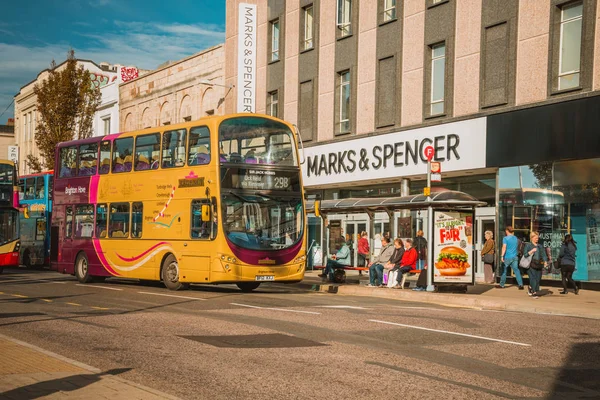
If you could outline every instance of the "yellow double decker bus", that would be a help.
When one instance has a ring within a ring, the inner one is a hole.
[[[297,283],[303,279],[305,268],[306,218],[296,133],[289,123],[265,115],[235,114],[226,116],[210,116],[197,121],[62,143],[57,146],[56,155],[51,241],[59,246],[51,246],[52,269],[74,275],[83,283],[112,276],[145,280],[162,280],[167,288],[177,290],[188,287],[190,283],[234,283],[244,291],[254,290],[263,282]]]
[[[17,170],[16,166],[12,161],[6,160],[0,160],[0,274],[4,267],[14,267],[19,265],[19,251],[20,247],[19,226],[19,200],[17,182]]]

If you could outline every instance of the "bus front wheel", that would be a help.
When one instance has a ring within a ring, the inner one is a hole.
[[[256,289],[260,286],[260,282],[241,282],[236,284],[241,291],[247,293],[251,292]]]
[[[187,289],[190,285],[179,281],[179,275],[178,264],[176,258],[171,254],[164,259],[162,267],[161,277],[165,285],[168,289],[178,291],[176,290]]]
[[[89,264],[87,256],[83,253],[80,253],[77,257],[75,267],[75,275],[79,282],[84,283],[88,283],[92,281],[93,277],[89,273]]]

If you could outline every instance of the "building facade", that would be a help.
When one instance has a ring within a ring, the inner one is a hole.
[[[15,156],[12,151],[15,144],[14,127],[14,119],[9,118],[6,125],[0,125],[0,159],[11,159]]]
[[[198,119],[203,116],[223,113],[225,98],[231,95],[232,89],[224,86],[224,60],[225,54],[223,45],[218,45],[179,61],[169,63],[143,76],[120,85],[119,90],[119,99],[121,110],[119,126],[121,131],[128,131],[170,124]]]
[[[426,185],[426,162],[423,149],[432,145],[442,166],[442,182],[434,183],[432,190],[461,190],[489,204],[477,210],[474,222],[477,249],[481,249],[484,230],[493,230],[499,244],[505,225],[514,225],[519,236],[528,239],[531,231],[538,231],[552,261],[543,277],[558,279],[556,256],[564,233],[572,233],[578,243],[576,280],[588,281],[600,280],[600,240],[595,229],[600,215],[600,140],[597,108],[600,103],[600,3],[596,0],[493,0],[227,0],[225,84],[237,84],[237,89],[225,104],[226,112],[243,111],[244,100],[256,106],[251,111],[275,115],[297,125],[305,147],[304,182],[310,193],[328,199],[353,197],[394,196],[421,193]],[[332,224],[353,237],[367,226],[367,215],[329,216],[330,227],[322,227],[317,219],[310,219],[309,234],[324,254],[335,250],[330,232]],[[408,237],[429,225],[420,212],[376,216],[376,233]],[[483,276],[483,265],[476,265],[477,277]]]
[[[118,132],[119,116],[118,89],[120,83],[136,78],[142,72],[135,67],[127,67],[105,63],[97,64],[89,60],[78,60],[78,65],[89,71],[91,75],[93,85],[101,89],[101,103],[94,118],[93,127],[93,135],[96,136]],[[40,72],[34,80],[23,86],[15,97],[15,135],[16,143],[19,148],[19,170],[21,174],[28,174],[32,172],[25,162],[28,154],[40,156],[35,141],[36,129],[39,116],[37,112],[37,97],[34,92],[35,85],[40,85],[48,78],[49,70],[47,69]],[[66,65],[66,61],[55,67],[59,70]]]

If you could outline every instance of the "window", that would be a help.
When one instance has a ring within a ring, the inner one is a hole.
[[[26,200],[30,200],[35,199],[35,178],[27,178],[25,181],[25,192],[24,199]]]
[[[204,165],[209,163],[211,158],[210,153],[210,133],[207,127],[195,127],[190,129],[188,149],[189,147],[188,160],[188,165]]]
[[[48,199],[51,200],[53,199],[53,175],[48,175]]]
[[[44,176],[40,176],[36,178],[35,191],[35,198],[40,199],[44,199],[45,195],[44,184]]]
[[[351,34],[351,16],[352,0],[338,0],[337,19],[337,25],[339,32],[339,36],[343,37]]]
[[[154,169],[158,169],[160,154],[160,133],[155,134],[144,135],[136,137],[136,146],[135,151],[136,155],[135,160],[135,171]]]
[[[115,140],[114,143],[113,153],[112,170],[113,173],[130,172],[132,168],[133,140],[133,138],[124,138]]]
[[[110,172],[110,168],[111,146],[111,141],[105,141],[100,144],[100,158],[101,162],[99,170],[99,174],[106,174]]]
[[[397,75],[396,70],[397,64],[395,56],[392,56],[387,58],[379,60],[378,65],[377,88],[377,105],[376,109],[377,113],[377,127],[381,127],[393,125],[395,124],[396,109],[396,79]]]
[[[186,129],[179,129],[181,130],[168,131],[163,134],[162,154],[162,168],[170,168],[183,166],[185,165],[186,137]]]
[[[192,200],[191,207],[191,237],[194,239],[210,239],[216,237],[217,227],[216,213],[214,213],[208,200]],[[209,205],[211,212],[210,221],[202,221],[202,205]]]
[[[579,3],[569,4],[562,7],[561,12],[560,39],[559,73],[558,76],[558,89],[562,90],[580,87],[581,46],[582,38],[582,27],[583,3]]]
[[[129,203],[114,203],[110,205],[109,232],[109,237],[114,238],[127,238],[129,231]]]
[[[143,203],[139,202],[132,203],[131,222],[131,238],[141,238],[142,234],[143,214]]]
[[[273,91],[268,93],[267,106],[267,113],[270,115],[274,117],[278,117],[278,91]]]
[[[279,20],[275,20],[270,23],[271,33],[271,61],[275,61],[279,60],[279,52],[280,24]]]
[[[66,207],[65,237],[67,238],[71,238],[72,236],[73,215],[73,207],[71,206]]]
[[[384,0],[384,4],[383,19],[384,22],[390,21],[396,19],[396,0]]]
[[[350,94],[350,71],[345,71],[340,73],[339,74],[339,133],[345,133],[350,132],[350,111],[351,113]]]
[[[76,170],[77,151],[77,147],[74,146],[70,147],[60,148],[60,168],[59,177],[72,177],[76,176],[77,168]]]
[[[430,115],[438,115],[444,113],[444,103],[445,81],[445,43],[439,44],[431,47],[431,96]]]
[[[103,131],[104,135],[109,135],[111,132],[111,118],[109,117],[107,117],[102,119],[103,125]]]
[[[94,221],[94,209],[93,205],[88,204],[86,205],[80,205],[76,206],[75,217],[75,237],[82,238],[91,238],[93,233]]]
[[[313,48],[314,44],[313,40],[314,32],[314,23],[313,14],[314,6],[310,5],[303,9],[304,15],[304,32],[303,49],[305,50]]]
[[[41,241],[45,240],[46,236],[46,228],[47,224],[46,222],[46,218],[37,218],[36,221],[36,227],[35,240],[37,241]]]
[[[96,238],[106,238],[107,236],[107,206],[106,204],[98,204],[96,207]]]
[[[79,150],[79,176],[86,176],[95,175],[97,170],[98,147],[97,143],[90,144],[80,145]]]
[[[313,140],[313,128],[315,111],[314,108],[314,99],[313,80],[300,83],[300,96],[299,127],[299,131],[303,140]]]

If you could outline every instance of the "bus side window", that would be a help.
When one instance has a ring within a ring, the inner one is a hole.
[[[73,208],[72,206],[68,206],[67,208],[66,206],[66,216],[65,233],[65,237],[67,238],[71,238],[72,236],[73,215]]]
[[[60,157],[60,166],[59,177],[72,177],[76,176],[77,172],[76,164],[77,158],[77,148],[78,147],[74,146],[69,147],[61,148],[59,153]]]
[[[136,171],[153,169],[158,169],[158,165],[160,156],[160,134],[156,133],[156,134],[143,135],[136,138],[135,158],[135,166],[134,168]]]
[[[210,221],[202,221],[202,206],[208,206],[212,210],[210,202],[206,200],[192,200],[191,205],[191,237],[194,239],[203,239],[208,240],[215,237],[216,229],[216,217],[211,210]]]
[[[107,238],[107,204],[98,204],[96,208],[96,238]]]
[[[168,131],[163,134],[162,155],[162,168],[167,168],[180,167],[185,165],[186,137],[186,129],[179,129],[181,130]]]
[[[75,221],[75,236],[82,238],[91,238],[93,233],[93,229],[94,223],[93,218],[94,210],[93,205],[87,204],[85,205],[80,205],[76,206]]]
[[[111,146],[111,141],[105,141],[100,144],[100,161],[99,174],[106,174],[110,172],[110,168]]]
[[[132,202],[131,233],[131,238],[142,238],[143,211],[143,202]]]
[[[129,137],[130,138],[115,139],[114,144],[112,166],[112,172],[114,173],[127,172],[131,171],[132,167],[133,142],[133,138]]]
[[[129,233],[129,203],[111,203],[110,206],[109,231],[109,237],[114,238],[127,238]]]
[[[191,128],[189,136],[188,155],[188,165],[192,166],[195,165],[204,165],[209,163],[211,159],[210,148],[210,133],[208,128],[204,126],[198,127]]]
[[[35,199],[35,184],[36,178],[26,178],[25,183],[25,194],[24,199],[29,200]]]
[[[19,200],[23,200],[25,195],[25,181],[24,179],[20,179],[19,182]]]
[[[98,152],[98,146],[96,142],[91,144],[84,144],[79,146],[79,176],[88,176],[95,175],[97,170]]]
[[[35,198],[39,199],[43,199],[45,197],[44,186],[44,176],[39,176],[36,178],[35,193]]]
[[[47,175],[48,182],[48,186],[47,190],[48,194],[48,200],[52,200],[53,198],[53,175]]]

